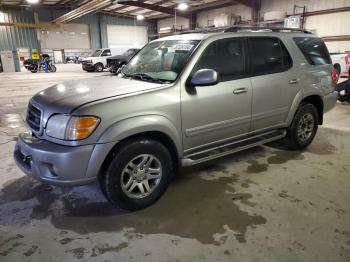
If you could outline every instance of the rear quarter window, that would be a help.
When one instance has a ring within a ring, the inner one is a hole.
[[[313,37],[295,37],[293,39],[296,44],[299,48],[310,65],[319,65],[332,64],[331,58],[329,54],[328,50],[322,39]]]

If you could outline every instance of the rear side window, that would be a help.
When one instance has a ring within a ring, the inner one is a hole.
[[[251,74],[254,76],[260,75],[271,74],[285,71],[292,67],[292,60],[287,50],[283,44],[280,39],[276,38],[268,37],[253,37],[248,39],[249,42],[250,54]]]
[[[332,62],[328,51],[326,46],[323,41],[319,38],[309,37],[295,37],[293,39],[296,44],[299,48],[305,57],[309,64],[314,65],[319,65],[332,64]]]
[[[111,54],[111,53],[110,49],[107,49],[103,51],[102,56],[110,56]]]
[[[246,69],[245,53],[242,39],[238,38],[228,38],[226,39],[222,39],[215,41],[208,46],[204,51],[202,55],[194,68],[194,72],[200,69],[213,69],[218,73],[220,81],[227,81],[242,78],[247,76]]]

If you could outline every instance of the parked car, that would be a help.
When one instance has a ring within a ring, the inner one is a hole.
[[[84,58],[82,61],[82,69],[88,72],[101,72],[106,68],[107,64],[107,58],[110,58],[111,56],[120,55],[125,52],[128,48],[129,47],[121,47],[117,48],[109,48],[99,49],[94,52],[93,53],[90,57]]]
[[[76,56],[67,56],[65,60],[65,63],[78,63],[78,57]]]
[[[171,36],[154,40],[147,45],[123,67],[119,75],[67,81],[42,91],[31,98],[28,107],[26,120],[32,134],[20,134],[14,152],[16,163],[26,174],[46,183],[65,186],[78,186],[98,180],[102,191],[111,203],[127,210],[135,210],[147,207],[159,199],[180,167],[199,163],[273,141],[284,139],[290,149],[303,149],[313,141],[319,125],[323,124],[323,114],[333,108],[337,100],[336,81],[330,56],[323,40],[310,33],[293,29],[289,32],[276,30],[271,31],[256,29],[251,31],[234,27],[221,33],[196,33]]]
[[[108,67],[111,73],[116,73],[120,67],[121,68],[124,65],[136,54],[141,50],[137,48],[131,48],[133,49],[129,49],[121,55],[113,56],[107,59],[107,69]]]

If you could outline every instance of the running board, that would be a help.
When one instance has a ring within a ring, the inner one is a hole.
[[[278,140],[286,136],[286,130],[276,130],[257,135],[223,145],[212,148],[191,154],[187,155],[181,160],[182,166],[189,166],[197,164],[228,155],[234,153],[247,149],[265,144],[274,141]]]

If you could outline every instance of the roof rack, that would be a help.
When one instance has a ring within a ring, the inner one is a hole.
[[[304,29],[293,28],[275,27],[269,27],[251,26],[233,26],[225,29],[224,32],[237,32],[246,30],[257,31],[262,31],[281,32],[299,32],[307,34],[312,34],[311,32]]]
[[[236,32],[248,30],[251,31],[257,31],[278,32],[298,32],[308,34],[312,34],[311,32],[304,29],[291,28],[277,27],[271,27],[251,26],[232,26],[228,27],[214,27],[199,29],[183,31],[178,33],[180,35],[184,34],[197,33],[204,33],[225,32]]]
[[[226,28],[227,29],[231,27],[211,27],[207,28],[197,29],[184,31],[177,33],[180,35],[184,34],[199,33],[208,33],[221,32],[225,32]]]

